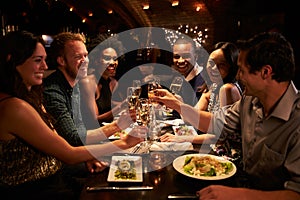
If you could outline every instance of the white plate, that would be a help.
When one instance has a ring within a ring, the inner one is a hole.
[[[120,139],[120,134],[127,134],[133,129],[129,127],[129,128],[124,129],[126,130],[119,131],[109,137],[108,139],[113,140]],[[122,132],[124,133],[121,133]]]
[[[186,136],[193,135],[198,135],[194,127],[192,126],[182,125],[184,126],[172,126],[174,133],[174,134],[179,136],[182,135]]]
[[[176,158],[173,162],[173,166],[175,169],[175,170],[184,175],[192,178],[204,180],[219,180],[228,178],[232,176],[236,173],[236,166],[232,162],[227,160],[222,157],[206,154],[187,154]],[[212,158],[214,158],[221,162],[228,162],[232,163],[233,167],[233,170],[227,174],[223,174],[218,176],[208,176],[192,175],[185,172],[184,173],[183,167],[185,160],[187,156],[193,156],[198,157],[209,156]]]
[[[143,181],[142,164],[142,157],[140,156],[112,156],[112,160],[111,163],[107,180],[109,182],[141,182]],[[115,173],[118,169],[118,165],[117,163],[118,161],[122,161],[124,160],[128,161],[135,164],[134,165],[133,169],[134,168],[136,172],[136,179],[125,179],[117,178],[115,177]]]

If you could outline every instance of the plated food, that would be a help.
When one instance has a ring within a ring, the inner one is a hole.
[[[143,181],[142,174],[142,157],[138,156],[112,156],[112,159],[109,172],[107,181],[110,182],[141,182]]]
[[[192,126],[183,125],[181,126],[172,126],[173,130],[175,135],[180,136],[185,135],[183,136],[197,135],[197,133],[194,127]]]
[[[184,155],[177,158],[173,161],[173,167],[180,173],[189,177],[206,180],[218,180],[228,178],[232,176],[236,173],[236,166],[231,162],[227,160],[222,157],[206,154],[186,154],[188,155]]]
[[[109,137],[110,140],[114,140],[119,139],[123,136],[124,136],[130,132],[131,130],[131,128],[127,128],[127,129],[116,132],[116,133]]]

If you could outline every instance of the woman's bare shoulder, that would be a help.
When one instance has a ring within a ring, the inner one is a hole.
[[[15,97],[11,97],[6,99],[0,103],[0,108],[2,115],[11,114],[11,113],[15,114],[24,112],[25,114],[33,110],[34,108],[27,102],[19,98]]]
[[[38,114],[37,113],[33,107],[27,102],[21,99],[15,97],[11,97],[6,99],[0,103],[0,112],[2,116],[0,120],[1,139],[10,139],[16,137],[11,134],[12,132],[15,133],[19,126],[19,129],[24,129],[24,121],[30,121],[34,115],[34,114]]]
[[[231,83],[227,83],[225,84],[220,88],[220,92],[231,93],[236,93],[240,94],[239,89],[235,84]]]
[[[232,83],[226,83],[223,85],[222,86],[220,89],[227,90],[231,90],[232,88],[236,88],[236,86]]]

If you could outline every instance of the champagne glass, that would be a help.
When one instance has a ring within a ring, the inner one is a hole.
[[[138,97],[139,99],[138,93],[135,87],[128,87],[127,90],[127,99],[129,107],[129,110],[135,110],[138,102]]]
[[[133,80],[133,82],[132,86],[136,88],[136,91],[139,97],[141,94],[142,89],[141,86],[141,81],[139,80]]]
[[[138,105],[138,101],[139,97],[137,91],[135,87],[128,87],[127,90],[127,100],[130,114],[131,113],[136,113],[137,105]],[[134,126],[134,124],[132,124],[131,127],[132,129]]]
[[[155,96],[155,90],[159,88],[160,86],[160,82],[158,78],[153,79],[155,80],[149,82],[147,86],[148,95],[148,99],[150,99]],[[152,100],[148,100],[150,101],[149,103],[154,106],[158,106],[158,103],[157,103]]]
[[[172,81],[171,85],[170,86],[170,91],[174,94],[179,94],[180,91],[183,83],[183,78],[179,76],[176,76]]]
[[[183,78],[179,76],[175,76],[171,83],[170,87],[170,91],[175,95],[176,94],[178,95],[182,87],[183,82]],[[169,108],[164,105],[164,109],[167,116],[171,116],[173,111],[173,109]]]
[[[150,112],[150,108],[148,99],[144,98],[140,98],[138,101],[137,112],[137,120],[136,120],[138,124],[138,125],[143,126],[148,126],[148,125],[150,121],[150,115],[149,117]]]

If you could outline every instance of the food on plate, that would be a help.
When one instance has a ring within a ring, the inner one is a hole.
[[[116,162],[116,166],[119,168],[115,171],[115,178],[120,179],[129,179],[133,180],[137,179],[136,168],[135,170],[135,165],[134,161],[130,160],[119,160]]]
[[[120,130],[122,131],[119,131],[113,134],[114,137],[116,138],[120,138],[127,134],[128,133],[124,130]]]
[[[179,126],[175,127],[175,130],[174,130],[176,134],[176,135],[180,136],[183,135],[187,136],[191,135],[195,135],[195,129],[194,131],[193,127],[184,125],[185,126]]]
[[[234,168],[232,163],[226,160],[222,161],[208,155],[206,156],[186,156],[183,167],[183,171],[188,174],[190,175],[199,176],[220,176],[229,174]]]

